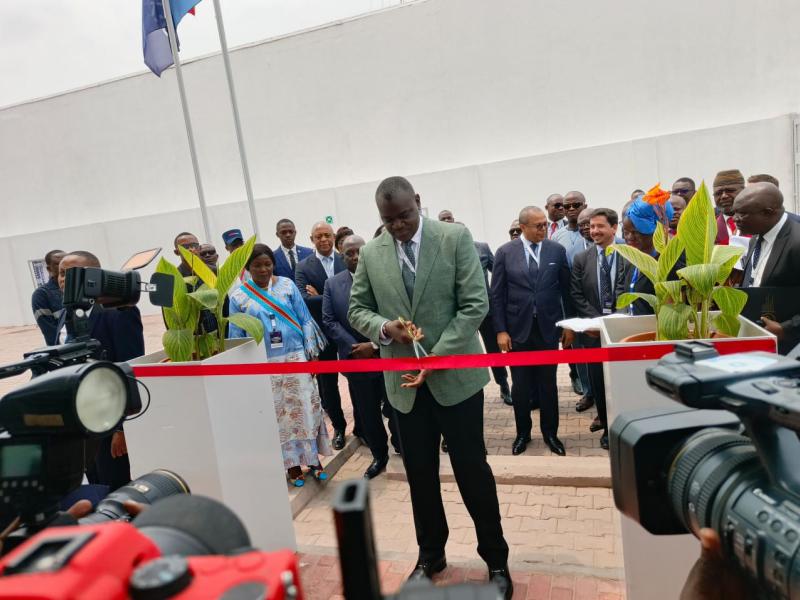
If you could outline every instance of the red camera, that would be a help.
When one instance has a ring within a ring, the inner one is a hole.
[[[64,600],[77,598],[89,600],[155,600],[162,599],[187,600],[219,598],[231,599],[302,600],[296,555],[288,550],[269,552],[252,551],[232,556],[164,556],[152,540],[128,523],[115,522],[99,525],[48,528],[18,547],[0,561],[0,600]]]

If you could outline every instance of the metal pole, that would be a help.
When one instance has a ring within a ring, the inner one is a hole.
[[[206,242],[212,242],[209,226],[209,220],[199,168],[193,130],[187,102],[183,76],[177,46],[177,39],[172,17],[169,0],[161,0],[168,31],[171,50],[176,72],[183,114],[196,186]]]
[[[238,146],[251,221],[254,234],[261,239],[254,202],[253,192],[242,132],[238,107],[229,56],[222,14],[219,0],[213,0],[223,61],[227,79]]]

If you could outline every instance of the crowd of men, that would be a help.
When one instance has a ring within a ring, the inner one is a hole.
[[[437,220],[422,218],[420,197],[406,179],[395,177],[381,183],[375,197],[382,224],[369,243],[345,226],[335,232],[329,223],[317,222],[308,234],[312,247],[297,245],[295,224],[285,217],[276,223],[275,275],[292,279],[329,342],[319,359],[336,360],[414,355],[420,346],[429,354],[462,354],[600,346],[599,337],[592,331],[576,334],[557,325],[566,317],[596,317],[616,312],[616,296],[635,286],[635,269],[620,256],[604,252],[610,244],[632,242],[634,233],[626,229],[625,240],[617,236],[621,221],[643,192],[636,189],[622,214],[588,201],[579,190],[548,196],[543,207],[525,206],[508,230],[510,240],[493,252],[486,243],[475,241],[450,209],[439,212]],[[447,534],[438,483],[439,448],[449,453],[459,487],[478,530],[479,551],[489,566],[490,577],[507,591],[512,587],[506,564],[508,548],[503,539],[493,477],[485,459],[482,424],[484,369],[457,371],[347,374],[347,381],[354,410],[354,434],[364,439],[374,458],[364,477],[374,478],[387,468],[389,442],[402,457],[410,485],[420,554],[414,577],[429,577],[445,567],[444,546]],[[738,170],[718,172],[713,185],[718,227],[717,244],[750,237],[739,280],[742,287],[800,288],[800,221],[785,211],[777,180],[767,175],[752,176],[747,182]],[[559,457],[567,453],[558,435],[559,417],[556,365],[511,367],[511,384],[505,367],[491,369],[503,403],[512,406],[517,430],[511,453],[525,453],[533,428],[532,412],[538,409],[540,432],[547,447]],[[67,343],[73,334],[61,303],[65,272],[72,267],[101,265],[91,252],[52,250],[45,258],[51,279],[33,293],[33,312],[47,344]],[[99,339],[109,360],[127,360],[144,353],[141,317],[137,308],[115,311],[95,305],[89,313],[91,336]],[[600,364],[570,365],[571,386],[581,397],[574,410],[598,409],[590,431],[601,431],[600,446],[609,448],[603,372]],[[130,480],[122,425],[101,444],[89,479],[114,488]],[[336,373],[317,377],[322,404],[334,428],[333,447],[344,448],[346,425]],[[763,325],[778,338],[782,353],[800,343],[800,306],[784,317],[762,316]],[[174,240],[175,255],[182,246],[215,270],[219,257],[215,247],[183,231]],[[693,179],[681,176],[671,187],[672,229],[697,191]],[[244,242],[241,230],[231,229],[221,239],[230,254]],[[192,270],[183,258],[177,268],[186,276]],[[206,331],[216,329],[216,322],[201,322]],[[382,417],[390,417],[390,439]]]

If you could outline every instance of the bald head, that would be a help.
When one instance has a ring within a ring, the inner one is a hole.
[[[583,238],[590,242],[593,241],[590,235],[590,219],[592,215],[594,209],[588,208],[584,208],[579,214],[577,220],[577,225],[580,233]]]
[[[742,233],[752,235],[763,235],[772,229],[780,220],[784,213],[783,196],[779,189],[770,182],[757,182],[747,186],[736,196],[733,204],[734,220]]]
[[[522,209],[519,216],[519,221],[522,234],[526,240],[535,243],[539,243],[546,237],[547,229],[547,218],[545,212],[540,208],[533,206],[529,206]]]
[[[442,222],[454,223],[454,217],[452,211],[446,209],[439,212],[437,219]]]
[[[311,235],[311,241],[314,245],[318,253],[323,256],[329,256],[333,253],[335,235],[332,226],[325,222],[317,222],[312,226]]]
[[[564,202],[564,197],[560,194],[556,193],[548,196],[546,200],[545,207],[550,221],[555,222],[562,220],[565,216],[565,212],[563,204]]]
[[[565,215],[570,225],[570,229],[574,231],[577,226],[579,213],[586,208],[586,200],[584,194],[579,191],[569,191],[564,197],[564,203]]]
[[[342,253],[346,267],[351,273],[355,273],[357,266],[361,248],[365,245],[365,240],[361,237],[357,235],[349,235],[342,242]]]

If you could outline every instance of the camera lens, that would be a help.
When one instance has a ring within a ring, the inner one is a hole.
[[[700,528],[713,526],[711,519],[711,513],[715,503],[715,499],[723,487],[750,475],[759,465],[757,453],[752,443],[748,438],[725,429],[712,428],[699,431],[687,439],[681,446],[672,462],[668,475],[668,491],[675,513],[687,529],[697,534]]]
[[[188,484],[178,475],[170,471],[161,469],[148,473],[113,492],[99,502],[94,513],[80,520],[81,524],[99,523],[128,518],[128,514],[123,505],[125,501],[130,500],[149,505],[159,500],[170,496],[190,493]]]

